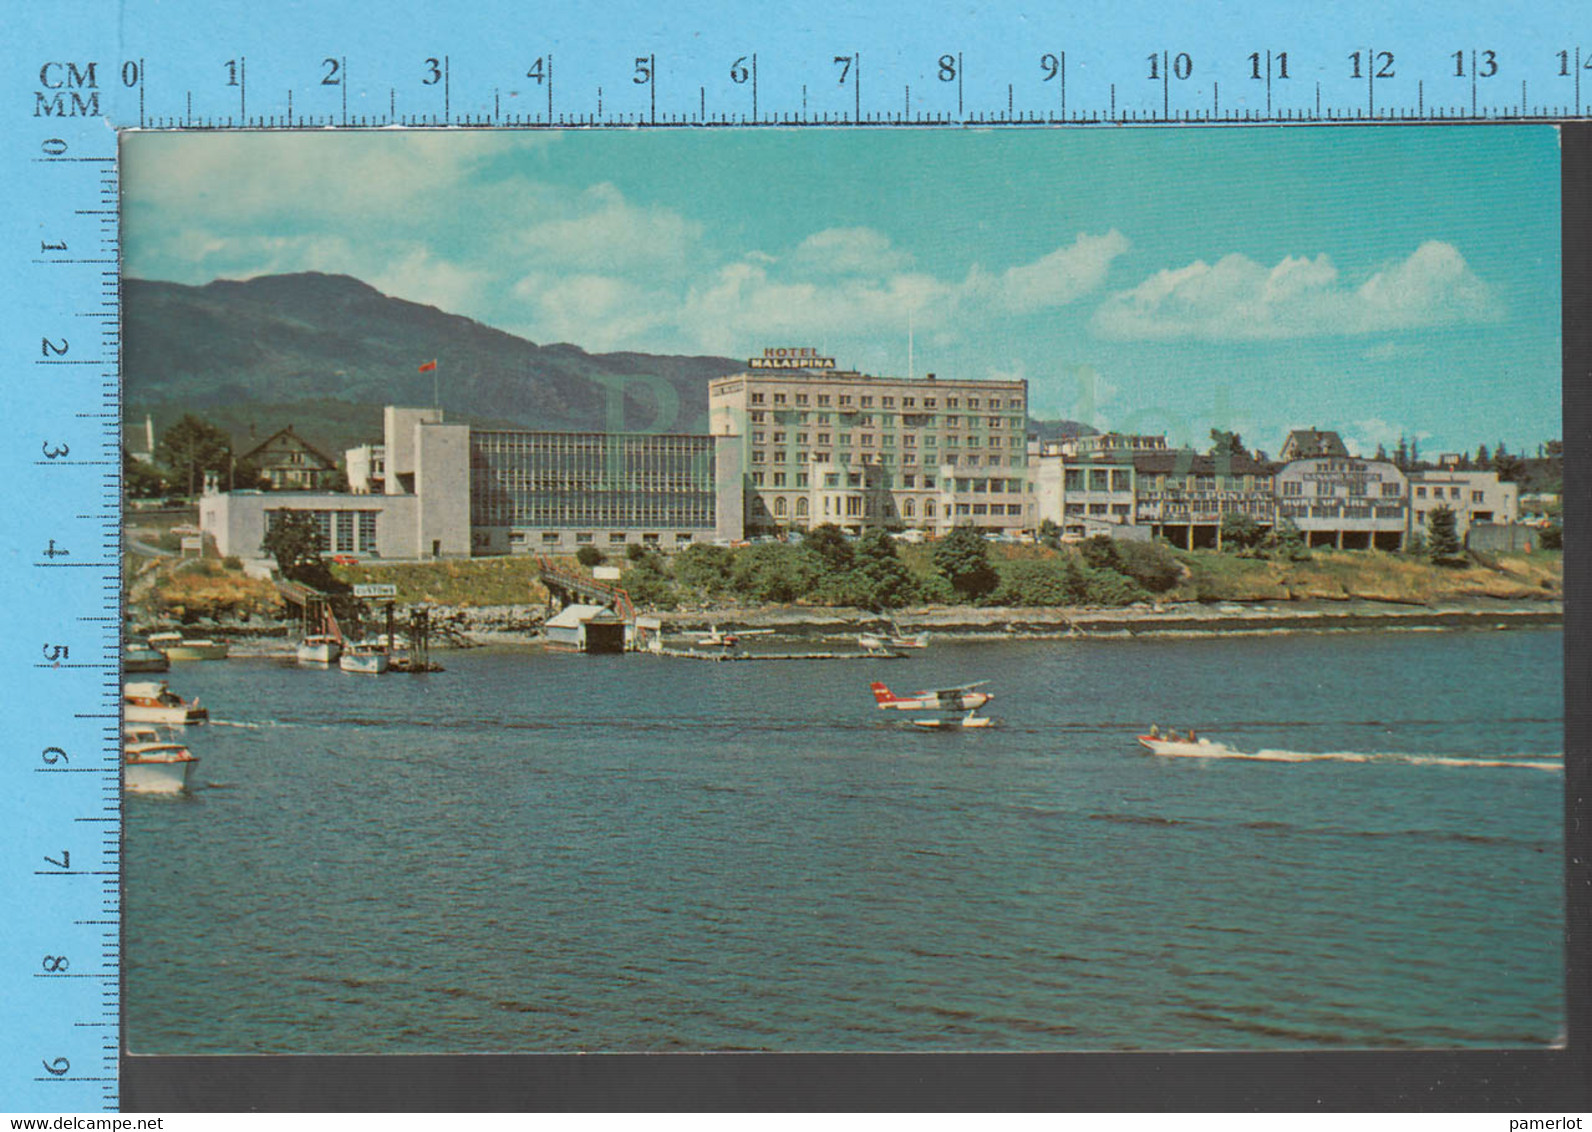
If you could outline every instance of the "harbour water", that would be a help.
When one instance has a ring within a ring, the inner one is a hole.
[[[652,1050],[1030,1050],[1543,1047],[1563,1038],[1562,632],[1539,629],[1116,640],[948,642],[892,664],[801,662],[722,664],[495,649],[444,654],[445,673],[368,678],[262,659],[173,666],[173,687],[201,698],[218,722],[186,733],[201,762],[190,799],[127,799],[125,968],[128,1047],[136,1053]],[[929,732],[873,706],[870,678],[903,692],[987,679],[995,728]],[[1138,750],[1133,737],[1151,722],[1199,730],[1254,758],[1160,759]]]

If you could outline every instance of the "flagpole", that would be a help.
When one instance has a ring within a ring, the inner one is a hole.
[[[434,359],[433,366],[433,384],[434,388],[433,405],[434,410],[440,409],[439,396],[439,363]]]

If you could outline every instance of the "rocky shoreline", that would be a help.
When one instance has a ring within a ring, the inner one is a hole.
[[[1213,635],[1388,630],[1506,629],[1563,624],[1563,601],[1510,602],[1481,598],[1429,606],[1363,600],[1201,604],[1185,603],[1108,608],[930,606],[896,610],[892,621],[904,632],[926,631],[952,639],[1152,638]],[[665,634],[720,629],[774,629],[788,636],[812,637],[890,628],[891,620],[861,609],[798,606],[700,608],[647,614],[658,619]],[[432,608],[433,647],[440,649],[539,643],[544,606],[527,605]],[[285,624],[263,626],[258,621],[188,629],[230,640],[233,655],[282,655],[292,651],[290,628]],[[134,633],[147,633],[167,626],[136,624]]]

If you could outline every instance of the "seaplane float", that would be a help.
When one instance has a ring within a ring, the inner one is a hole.
[[[914,725],[927,728],[979,728],[992,726],[990,718],[977,715],[977,710],[994,698],[992,693],[975,691],[989,682],[983,681],[950,688],[919,691],[903,696],[895,695],[882,681],[869,684],[879,709],[940,713],[911,721]]]
[[[858,635],[857,639],[859,647],[866,651],[875,652],[908,649],[927,649],[930,635],[926,631],[915,634],[905,634],[897,626],[892,626],[892,631],[888,633],[866,632]]]
[[[168,794],[187,792],[192,771],[199,761],[183,744],[162,739],[156,728],[144,726],[129,726],[124,729],[124,786],[127,793]]]

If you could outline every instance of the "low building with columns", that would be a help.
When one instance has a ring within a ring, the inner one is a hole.
[[[1290,522],[1302,532],[1308,545],[1346,549],[1401,550],[1409,525],[1409,482],[1404,473],[1391,462],[1334,456],[1292,460],[1276,474],[1277,520]]]

